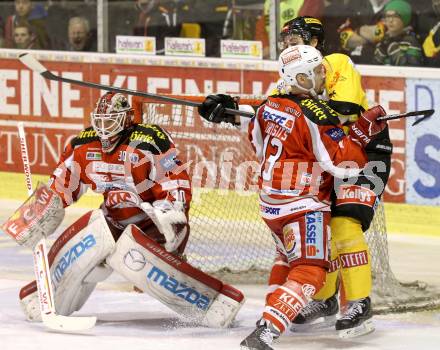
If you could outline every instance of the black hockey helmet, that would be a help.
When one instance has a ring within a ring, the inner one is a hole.
[[[316,37],[318,41],[316,48],[321,51],[324,49],[324,31],[323,26],[320,20],[314,17],[308,16],[299,16],[285,23],[280,33],[280,44],[286,48],[286,45],[283,45],[286,39],[289,35],[294,34],[300,35],[304,42],[304,44],[310,44],[312,38]]]

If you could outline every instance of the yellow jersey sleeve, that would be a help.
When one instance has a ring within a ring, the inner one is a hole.
[[[329,105],[340,114],[347,117],[348,116],[350,120],[357,119],[359,112],[368,109],[368,103],[364,89],[362,88],[360,72],[358,72],[350,58],[346,55],[338,53],[326,55],[323,62],[326,69],[326,89],[329,100]]]

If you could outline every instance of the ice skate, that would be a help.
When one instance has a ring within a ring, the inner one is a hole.
[[[371,299],[368,297],[362,299],[352,302],[348,306],[346,312],[343,313],[341,318],[336,321],[336,330],[339,331],[339,336],[342,338],[349,338],[367,334],[373,332],[375,328],[372,319]]]
[[[334,327],[336,320],[336,315],[339,311],[338,302],[336,295],[334,295],[328,299],[323,301],[319,301],[313,300],[305,306],[294,320],[290,329],[291,331],[296,332],[294,331],[314,330],[329,327]]]
[[[248,336],[240,343],[240,350],[274,350],[271,346],[274,340],[280,336],[280,331],[268,321],[262,319],[257,322],[257,328]]]

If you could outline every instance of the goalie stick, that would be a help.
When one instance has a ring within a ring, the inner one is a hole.
[[[40,308],[43,324],[50,329],[60,331],[65,331],[69,332],[80,331],[92,328],[96,322],[96,317],[76,317],[57,315],[55,309],[54,297],[49,266],[47,252],[46,241],[44,236],[36,245],[33,249],[34,270],[37,285]],[[21,153],[26,181],[27,192],[31,196],[33,192],[31,175],[23,122],[19,122],[17,126],[19,135]]]
[[[159,101],[164,101],[182,105],[185,105],[195,107],[199,107],[201,103],[191,101],[177,98],[134,90],[116,87],[90,82],[61,77],[52,73],[38,61],[35,57],[28,53],[19,55],[19,60],[27,67],[33,71],[38,72],[40,75],[49,80],[58,81],[98,89],[123,93],[130,95],[151,98],[155,99]],[[430,117],[434,114],[434,109],[426,110],[388,115],[378,118],[378,120],[382,120],[384,121],[421,115],[422,117],[416,120],[412,125],[413,126]],[[255,115],[254,113],[243,111],[226,108],[225,109],[226,114],[238,115],[251,118]]]

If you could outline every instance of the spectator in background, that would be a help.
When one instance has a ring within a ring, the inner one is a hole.
[[[340,46],[345,52],[349,54],[353,61],[357,63],[371,64],[373,60],[375,45],[384,37],[384,25],[382,20],[384,7],[389,0],[371,0],[367,1],[363,0],[330,1],[333,6],[326,9],[326,19],[330,12],[335,16],[337,13],[352,14],[339,24],[338,30],[340,38]]]
[[[412,6],[417,16],[415,23],[416,23],[416,32],[421,38],[423,42],[423,51],[427,65],[434,67],[440,67],[440,0],[420,0]]]
[[[67,51],[96,51],[96,44],[93,36],[90,30],[89,22],[86,18],[80,17],[73,17],[69,19],[68,30],[68,44]]]
[[[35,33],[36,46],[42,49],[50,49],[50,41],[46,27],[46,20],[47,14],[43,6],[39,4],[32,5],[31,0],[15,0],[14,4],[15,6],[15,14],[8,17],[5,26],[5,47],[14,47],[14,28],[18,22],[24,20],[28,22],[31,27],[33,33]]]
[[[137,0],[137,6],[140,12],[134,30],[134,35],[143,36],[151,36],[156,37],[156,54],[164,54],[164,37],[179,37],[181,32],[183,22],[188,22],[189,10],[188,4],[184,1],[178,0]]]
[[[237,14],[231,5],[231,0],[212,0],[208,1],[204,0],[196,0],[197,7],[198,11],[195,15],[195,21],[200,23],[203,38],[205,38],[206,52],[206,56],[219,56],[220,52],[220,40],[223,38],[227,38],[234,39],[234,30],[233,26],[234,18]],[[243,1],[237,0],[235,4],[239,5]]]
[[[22,20],[17,23],[14,28],[13,39],[14,37],[14,43],[13,47],[19,49],[39,49],[38,44],[37,46],[36,38],[28,22]]]
[[[279,26],[276,31],[279,32],[286,22],[299,16],[311,16],[317,18],[321,18],[323,13],[324,5],[324,0],[280,0],[280,7]],[[272,4],[271,0],[264,0],[264,16],[256,23],[256,40],[262,41],[263,45],[263,55],[266,59],[269,54],[269,42],[270,20],[270,5]]]
[[[232,1],[226,16],[224,36],[229,39],[238,40],[255,40],[255,31],[256,23],[263,15],[263,0],[236,0]]]
[[[402,66],[421,66],[423,59],[421,45],[412,28],[410,25],[412,12],[411,11],[411,6],[406,0],[392,0],[384,6],[384,16],[385,34],[382,40],[376,46],[374,57],[374,63],[379,64]]]

